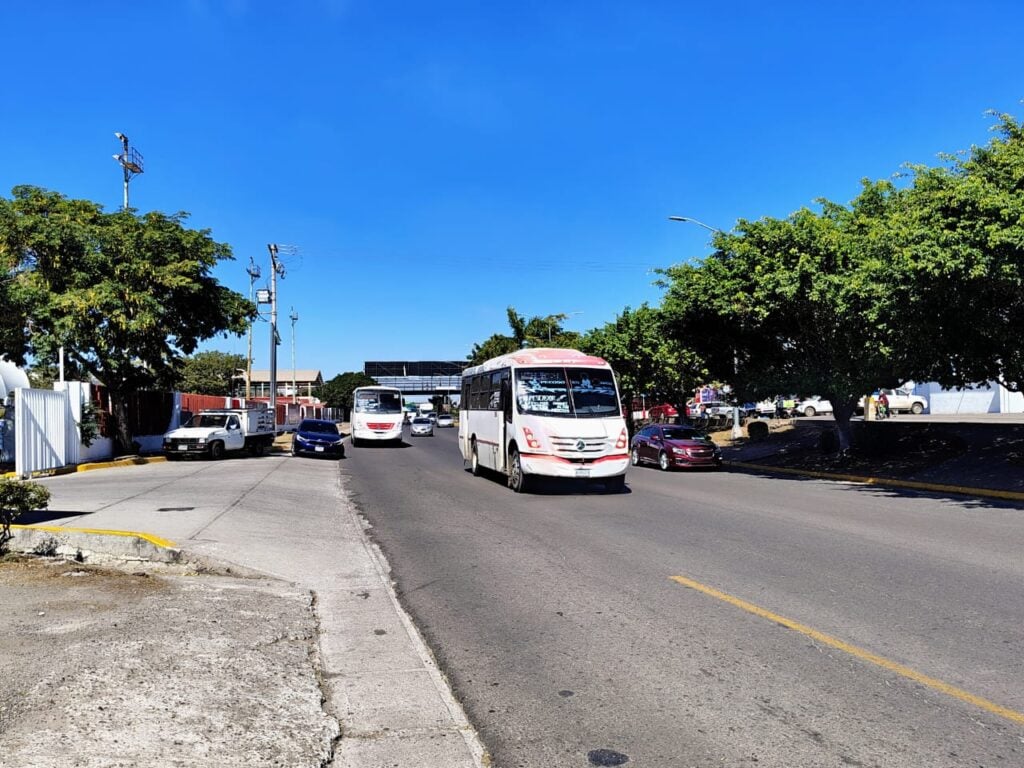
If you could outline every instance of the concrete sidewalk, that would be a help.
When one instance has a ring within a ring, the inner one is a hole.
[[[21,564],[0,564],[0,601],[20,608],[12,623],[0,623],[0,679],[15,681],[0,691],[0,766],[248,766],[252,765],[432,768],[480,768],[488,762],[482,746],[391,586],[388,564],[369,538],[338,477],[330,488],[322,483],[324,464],[272,456],[238,465],[241,472],[265,466],[260,492],[200,524],[188,512],[160,513],[161,493],[173,494],[174,464],[110,469],[110,473],[157,473],[142,496],[126,474],[121,498],[91,496],[82,474],[46,480],[54,494],[49,507],[67,515],[48,531],[18,529],[16,542],[31,550],[65,553],[73,559],[29,578]],[[281,515],[296,487],[272,468],[288,462],[290,476],[303,472],[303,515]],[[124,564],[121,570],[95,569],[106,553]],[[71,530],[82,512],[88,513],[91,529]],[[122,535],[123,530],[146,530],[145,538]],[[75,599],[59,597],[73,586]]]

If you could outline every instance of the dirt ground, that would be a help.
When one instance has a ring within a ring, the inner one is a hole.
[[[337,724],[322,710],[314,616],[309,593],[279,582],[203,575],[163,574],[151,570],[125,572],[48,558],[8,557],[0,561],[0,767],[61,766],[103,767],[153,765],[167,766],[320,765],[337,733]]]

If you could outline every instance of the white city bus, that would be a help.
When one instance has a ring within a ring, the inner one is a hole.
[[[357,387],[353,393],[353,409],[350,422],[351,428],[351,444],[356,447],[360,441],[392,441],[400,443],[402,439],[404,412],[404,405],[401,391],[397,388],[380,386]]]
[[[509,486],[518,493],[528,489],[534,477],[544,476],[601,480],[608,492],[622,492],[628,461],[628,436],[614,374],[607,361],[572,349],[535,348],[499,356],[463,372],[459,419],[460,450],[475,476],[483,467],[507,475]]]

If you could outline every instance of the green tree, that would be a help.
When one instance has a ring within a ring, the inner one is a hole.
[[[936,168],[913,166],[913,184],[890,222],[892,239],[897,245],[887,266],[887,279],[896,286],[886,312],[888,332],[907,343],[906,355],[913,358],[919,377],[953,387],[997,380],[1017,391],[1024,385],[1024,345],[1019,342],[1024,323],[1024,126],[1007,115],[1001,115],[995,128],[997,135],[984,147],[973,147],[965,157],[947,157],[947,164]]]
[[[685,346],[669,338],[661,311],[644,304],[634,310],[627,307],[615,320],[589,332],[583,337],[580,349],[604,358],[616,372],[622,397],[632,421],[632,401],[644,394],[650,404],[661,402],[677,403],[703,379],[704,370],[697,356]]]
[[[883,265],[892,260],[891,211],[902,203],[902,195],[888,182],[868,183],[849,208],[823,201],[821,214],[803,208],[786,219],[740,220],[734,234],[720,233],[714,237],[716,252],[703,261],[665,269],[668,291],[662,304],[670,335],[681,345],[691,347],[704,362],[711,377],[732,383],[741,399],[759,399],[783,392],[821,395],[832,401],[842,451],[850,446],[849,421],[861,396],[879,386],[893,386],[913,376],[912,362],[903,355],[906,349],[887,329],[885,313],[892,303],[893,286]]]
[[[183,392],[224,396],[231,396],[239,384],[235,377],[245,372],[247,360],[246,356],[216,351],[205,351],[184,359],[181,377],[178,387]]]
[[[353,393],[356,388],[364,386],[373,386],[377,384],[376,380],[361,371],[356,372],[345,372],[336,376],[324,383],[317,394],[328,407],[343,409],[344,418],[349,419],[353,405]]]
[[[533,317],[528,319],[518,314],[514,307],[510,306],[506,309],[511,335],[494,334],[481,343],[475,344],[467,359],[469,366],[477,365],[487,360],[527,347],[544,347],[579,348],[582,338],[578,333],[564,330],[561,325],[567,316],[563,314]]]
[[[22,266],[14,278],[18,295],[25,303],[31,323],[26,351],[37,359],[54,359],[57,348],[62,345],[69,360],[108,388],[120,450],[130,449],[126,409],[127,395],[138,390],[173,387],[182,355],[192,354],[199,342],[222,332],[243,333],[256,308],[242,295],[222,286],[210,273],[220,261],[232,258],[229,246],[213,241],[208,230],[192,230],[183,226],[188,214],[136,213],[130,210],[107,214],[97,204],[33,187],[16,187],[0,221],[0,240],[5,253],[16,254]]]

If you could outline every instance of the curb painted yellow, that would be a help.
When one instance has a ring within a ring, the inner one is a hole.
[[[975,706],[1018,724],[1024,725],[1024,713],[1009,708],[978,696],[869,651],[850,644],[805,625],[772,612],[734,596],[680,575],[670,576],[670,579],[684,586],[720,600],[750,613],[798,632],[818,642],[849,654],[859,659],[876,665],[939,692]]]
[[[83,533],[87,534],[137,538],[164,549],[177,549],[174,542],[149,534],[140,532],[83,528],[77,528],[58,526],[32,525],[12,525],[11,529],[38,530],[56,533]]]
[[[867,485],[873,485],[962,495],[987,497],[1024,502],[1024,493],[1020,492],[959,486],[868,476],[781,467],[734,461],[727,461],[727,466],[777,473],[859,483]]]
[[[100,462],[92,462],[47,470],[43,470],[31,473],[30,478],[40,478],[64,475],[116,467],[123,467],[155,463],[166,462],[166,458],[162,456],[155,456],[151,457],[132,457]],[[0,475],[4,479],[16,479],[18,475],[12,471]]]

